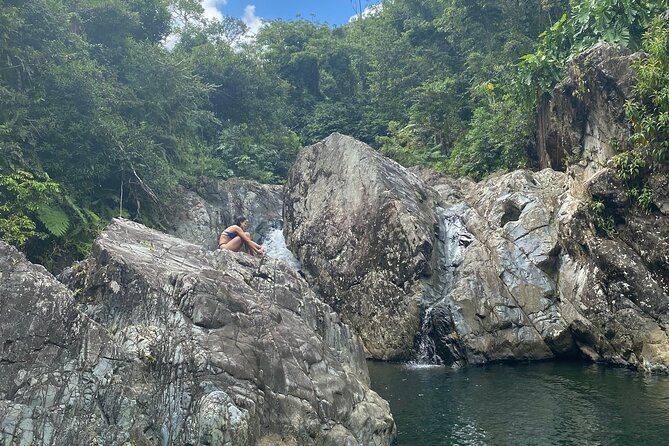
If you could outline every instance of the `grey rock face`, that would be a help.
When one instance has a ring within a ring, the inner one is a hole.
[[[490,179],[477,185],[463,182],[459,188],[454,180],[431,178],[432,184],[450,201],[454,195],[463,194],[463,202],[449,208],[451,217],[442,220],[442,233],[452,235],[436,247],[441,256],[436,289],[440,291],[440,299],[427,305],[422,344],[426,358],[455,365],[474,364],[497,360],[584,356],[594,360],[666,372],[669,362],[669,339],[666,334],[669,303],[669,226],[665,219],[636,212],[618,200],[615,183],[605,170],[593,176],[586,186],[593,194],[601,193],[619,205],[617,220],[626,222],[618,226],[618,234],[610,239],[598,233],[587,200],[574,196],[571,177],[548,169],[537,173],[519,171]],[[456,251],[443,245],[458,246]]]
[[[206,181],[198,192],[188,191],[183,191],[183,206],[175,215],[170,233],[182,239],[199,245],[211,250],[216,249],[220,232],[233,223],[236,216],[245,215],[249,220],[249,230],[256,241],[260,242],[262,238],[274,224],[282,220],[283,186],[262,184],[252,181],[233,178],[225,181]]]
[[[631,90],[636,80],[636,75],[631,62],[641,57],[639,53],[632,53],[624,47],[604,43],[600,43],[573,58],[569,66],[568,77],[556,86],[550,101],[545,101],[539,115],[537,137],[539,162],[541,167],[550,167],[557,170],[562,170],[573,163],[575,172],[581,180],[587,180],[612,156],[624,147],[629,136],[629,128],[625,121],[623,104],[631,95]]]
[[[418,360],[456,365],[479,364],[491,361],[577,357],[653,370],[665,370],[669,365],[669,339],[665,334],[669,305],[669,224],[659,211],[647,215],[631,207],[620,182],[609,169],[602,169],[585,182],[549,168],[539,172],[519,171],[496,176],[480,183],[454,179],[426,171],[410,172],[370,152],[366,146],[336,134],[316,145],[304,149],[287,186],[286,233],[318,292],[323,294],[361,334],[369,352],[377,358],[399,357],[410,345],[411,332],[421,331],[414,354]],[[617,225],[617,234],[611,239],[597,229],[597,217],[590,212],[590,197],[606,203]],[[420,312],[420,326],[416,321],[415,310]],[[370,242],[369,232],[380,234]],[[397,254],[389,258],[383,248]],[[391,202],[394,213],[385,212]],[[398,278],[406,284],[398,288]],[[411,302],[411,312],[403,303]],[[355,288],[363,284],[364,293]]]
[[[554,356],[551,346],[565,354],[571,349],[571,344],[561,340],[566,327],[557,315],[554,255],[559,252],[557,230],[552,224],[557,205],[555,197],[565,188],[565,176],[551,171],[545,171],[535,176],[528,172],[518,171],[483,184],[460,188],[457,192],[463,196],[463,201],[442,211],[441,233],[449,236],[440,238],[435,279],[436,299],[428,305],[429,324],[422,340],[426,356],[434,361],[461,365],[513,359],[544,359]],[[452,197],[454,182],[433,183],[440,192]]]
[[[40,268],[30,264],[10,248],[0,245],[2,305],[15,311],[0,318],[2,355],[0,362],[0,437],[3,443],[30,444],[134,444],[289,445],[388,445],[394,435],[394,424],[386,402],[368,388],[366,367],[360,344],[334,312],[314,296],[304,281],[284,263],[225,251],[208,252],[196,246],[127,221],[115,220],[95,243],[91,257],[63,275],[77,298]]]
[[[133,363],[111,340],[106,330],[78,310],[71,292],[42,267],[31,264],[11,246],[0,241],[0,363],[0,443],[16,445],[49,444],[120,444],[132,435],[131,420],[121,415],[121,411],[128,414],[137,402],[129,399],[123,382],[118,382],[118,376],[133,376]]]
[[[424,293],[421,277],[429,274],[429,263],[432,253],[435,222],[433,198],[418,177],[380,155],[364,144],[349,137],[334,133],[320,143],[303,149],[291,170],[285,192],[284,231],[288,245],[296,254],[315,289],[360,335],[370,356],[380,359],[408,358],[419,330],[419,306]]]

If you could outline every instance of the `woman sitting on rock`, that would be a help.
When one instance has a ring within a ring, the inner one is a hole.
[[[245,232],[248,226],[248,219],[244,216],[240,216],[235,219],[236,224],[227,227],[221,234],[219,238],[219,249],[225,249],[233,251],[240,251],[243,247],[246,252],[254,256],[257,255],[264,255],[265,251],[263,247],[252,240],[249,232]]]

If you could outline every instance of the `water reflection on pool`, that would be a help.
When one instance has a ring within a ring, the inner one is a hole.
[[[669,377],[645,374],[629,370],[582,363],[546,363],[501,364],[455,370],[443,367],[421,367],[375,362],[370,362],[369,367],[373,389],[389,402],[398,427],[398,446],[439,445],[669,445]]]

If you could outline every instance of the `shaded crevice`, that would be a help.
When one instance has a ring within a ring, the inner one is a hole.
[[[552,280],[554,281],[557,289],[559,279],[560,269],[560,257],[562,252],[562,248],[559,244],[555,244],[557,245],[547,254],[547,258],[540,262],[536,263],[537,267]]]
[[[514,221],[518,221],[523,210],[514,203],[508,202],[504,202],[504,213],[501,218],[500,223],[500,227],[504,227],[508,222]]]

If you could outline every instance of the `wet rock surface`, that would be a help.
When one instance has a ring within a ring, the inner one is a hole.
[[[2,354],[0,358],[0,436],[5,444],[133,444],[302,445],[389,445],[394,434],[394,424],[386,402],[370,389],[362,349],[356,338],[331,309],[316,298],[302,278],[284,263],[225,251],[209,252],[180,240],[124,220],[115,220],[95,243],[91,257],[60,276],[74,291],[70,291],[40,267],[30,264],[12,248],[0,243],[1,299],[4,310],[0,319]]]

